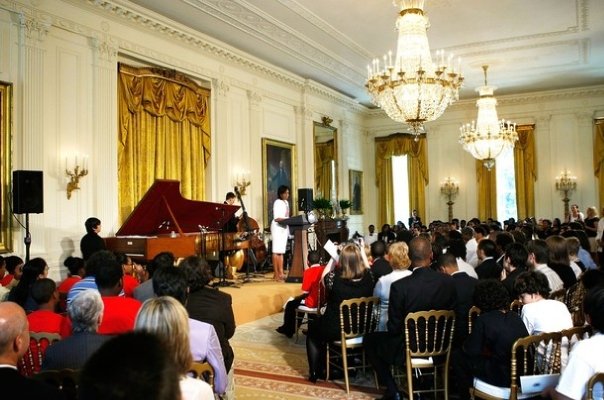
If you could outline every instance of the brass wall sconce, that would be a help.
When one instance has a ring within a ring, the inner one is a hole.
[[[459,190],[459,185],[457,181],[453,178],[447,177],[441,185],[441,193],[446,196],[448,200],[446,204],[447,204],[448,208],[448,219],[450,223],[453,218],[453,204],[454,206],[453,198],[458,194]]]
[[[80,179],[88,174],[87,161],[87,156],[82,157],[82,166],[79,165],[78,160],[78,156],[75,156],[73,166],[69,167],[68,160],[66,157],[65,164],[65,174],[70,178],[67,184],[66,189],[67,195],[67,199],[71,199],[72,193],[75,190],[79,190]]]
[[[571,175],[571,172],[566,169],[560,173],[560,175],[555,178],[555,182],[556,190],[560,191],[563,195],[564,209],[564,217],[566,221],[570,215],[569,204],[570,199],[569,197],[569,193],[576,189],[577,184],[575,176]]]
[[[242,196],[246,194],[246,188],[250,186],[251,185],[250,178],[250,173],[247,171],[243,171],[238,173],[237,173],[235,177],[235,185],[239,191]]]

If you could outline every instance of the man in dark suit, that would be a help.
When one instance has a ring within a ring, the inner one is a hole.
[[[455,347],[461,346],[468,334],[468,317],[469,311],[473,304],[473,296],[478,280],[459,270],[456,257],[451,252],[443,255],[439,258],[438,264],[441,272],[446,274],[452,277],[456,291],[455,326],[453,345]]]
[[[514,291],[514,284],[518,276],[523,272],[527,270],[528,256],[528,251],[525,245],[520,243],[512,243],[505,250],[503,261],[503,265],[505,272],[505,277],[502,282],[508,291],[510,298],[515,299],[517,294]]]
[[[401,365],[404,359],[404,348],[405,344],[404,329],[404,321],[408,313],[419,311],[440,310],[453,310],[456,302],[456,295],[455,288],[452,278],[429,268],[432,258],[431,242],[426,237],[416,237],[409,243],[409,254],[413,269],[412,275],[394,282],[390,288],[388,331],[386,332],[376,332],[365,336],[364,342],[367,358],[378,375],[380,382],[386,386],[387,390],[383,399],[401,399],[397,387],[390,370],[391,365]]]
[[[478,275],[479,279],[495,279],[500,280],[502,268],[498,265],[496,260],[497,254],[496,246],[495,242],[489,239],[484,239],[478,242],[477,253],[479,264],[476,268],[476,272]]]
[[[73,335],[66,338],[53,344],[48,347],[42,364],[42,370],[81,369],[92,354],[101,347],[101,345],[113,336],[97,334],[97,331],[102,319],[104,306],[99,292],[94,290],[86,290],[75,296],[68,307],[68,311],[72,326]]]
[[[220,343],[227,372],[230,370],[234,359],[234,354],[232,348],[229,343],[229,339],[235,334],[235,324],[234,315],[232,307],[232,299],[230,295],[207,285],[213,278],[207,261],[200,257],[194,256],[189,256],[178,265],[186,272],[190,293],[186,307],[190,318],[200,321],[212,324],[214,327]]]
[[[9,302],[2,302],[0,306],[0,380],[2,383],[2,390],[3,398],[17,398],[25,400],[52,399],[64,399],[62,393],[55,388],[43,383],[22,376],[17,370],[17,365],[18,361],[26,352],[29,346],[30,339],[28,322],[24,311],[20,306],[15,303]]]
[[[371,268],[372,273],[376,282],[382,276],[388,274],[392,272],[392,268],[389,263],[384,257],[386,252],[386,245],[383,241],[379,240],[371,244],[371,254],[373,261]]]

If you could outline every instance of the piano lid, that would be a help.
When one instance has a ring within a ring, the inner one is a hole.
[[[240,207],[225,204],[185,199],[180,192],[180,182],[175,180],[156,180],[146,193],[122,226],[117,232],[115,236],[130,236],[134,235],[149,236],[174,232],[179,233],[178,226],[185,233],[200,232],[200,226],[210,230],[220,230]]]

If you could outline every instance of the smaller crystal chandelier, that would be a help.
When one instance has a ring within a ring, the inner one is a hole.
[[[393,2],[400,10],[396,25],[398,32],[397,50],[395,56],[390,52],[383,57],[383,64],[376,58],[368,68],[368,79],[365,85],[372,98],[372,102],[384,110],[389,117],[395,121],[407,124],[417,140],[425,122],[432,121],[440,117],[448,106],[458,99],[458,93],[464,79],[460,71],[460,60],[454,68],[452,56],[446,57],[443,50],[437,51],[433,62],[427,36],[428,20],[424,13],[424,0],[394,0]]]
[[[460,126],[460,142],[465,150],[471,153],[474,158],[484,161],[485,166],[489,171],[495,164],[495,158],[501,154],[505,149],[513,148],[515,142],[518,138],[516,131],[516,124],[499,120],[496,109],[497,101],[493,94],[496,87],[488,86],[487,81],[487,73],[488,65],[483,65],[484,77],[484,85],[476,89],[479,93],[480,97],[476,103],[478,110],[477,121]]]

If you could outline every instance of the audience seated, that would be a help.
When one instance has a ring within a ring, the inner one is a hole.
[[[66,303],[69,304],[75,296],[81,292],[89,289],[98,290],[98,288],[95,279],[97,271],[99,264],[99,259],[91,257],[85,264],[85,276],[79,281],[74,283],[67,295]]]
[[[123,289],[125,296],[130,298],[134,297],[134,291],[139,284],[138,279],[134,275],[135,273],[134,268],[134,264],[131,258],[124,253],[120,252],[115,252],[114,254],[118,262],[122,266],[123,274]]]
[[[328,273],[324,280],[327,293],[326,302],[326,308],[325,313],[309,323],[306,345],[309,368],[309,381],[314,382],[325,377],[326,342],[340,339],[340,305],[342,301],[354,298],[372,296],[374,287],[374,281],[367,261],[363,251],[357,244],[346,244],[341,250],[339,258],[339,268]]]
[[[200,321],[209,323],[213,325],[220,341],[220,343],[227,372],[230,371],[234,358],[234,354],[228,340],[235,334],[235,321],[232,306],[232,300],[230,295],[209,286],[209,282],[213,279],[211,271],[207,261],[200,257],[196,256],[191,256],[182,261],[178,266],[186,272],[190,292],[186,307],[190,318]]]
[[[452,254],[448,253],[439,257],[438,264],[440,271],[452,277],[456,292],[455,321],[455,328],[453,342],[453,347],[458,347],[462,345],[468,333],[468,317],[470,308],[473,306],[473,299],[474,293],[478,280],[469,276],[458,268],[456,257]]]
[[[391,285],[388,311],[389,317],[387,325],[388,332],[377,332],[366,335],[364,339],[364,345],[367,358],[376,372],[380,381],[387,389],[384,399],[398,399],[400,395],[390,369],[391,365],[403,365],[405,340],[404,333],[404,318],[410,312],[436,310],[453,310],[455,306],[456,294],[452,278],[428,268],[433,257],[430,241],[423,237],[415,237],[409,245],[409,254],[413,269],[412,274],[408,277],[398,280]]]
[[[25,354],[29,347],[30,341],[29,331],[27,319],[24,310],[20,306],[13,302],[4,302],[0,304],[0,382],[2,382],[2,398],[16,398],[26,400],[34,400],[43,399],[47,400],[62,399],[62,394],[56,389],[43,383],[25,377],[19,374],[17,367],[18,360]]]
[[[497,249],[495,242],[489,239],[483,239],[478,243],[477,250],[477,255],[479,262],[476,268],[476,272],[480,280],[481,279],[500,279],[501,275],[502,267],[497,264],[496,256],[498,258]]]
[[[549,251],[549,255],[548,266],[558,274],[563,282],[564,289],[568,289],[577,282],[575,274],[570,266],[570,261],[566,239],[564,237],[557,235],[547,237],[546,241]]]
[[[371,245],[371,255],[372,259],[371,270],[374,277],[376,281],[381,277],[392,272],[392,268],[389,262],[385,257],[387,250],[387,246],[385,242],[381,240],[378,240]]]
[[[86,290],[78,294],[68,306],[68,314],[71,321],[72,331],[72,335],[49,346],[46,351],[42,366],[42,370],[81,369],[93,353],[101,347],[111,336],[97,334],[98,328],[103,316],[103,312],[104,306],[99,292],[95,290]]]
[[[30,332],[37,332],[54,333],[59,334],[63,339],[71,334],[71,328],[67,318],[55,312],[59,303],[59,295],[55,283],[52,279],[44,278],[38,280],[32,285],[31,292],[31,296],[37,305],[38,309],[28,314],[27,318],[29,323],[29,328]]]
[[[64,266],[68,268],[68,277],[61,282],[58,286],[58,291],[60,296],[63,300],[60,304],[60,308],[62,311],[66,310],[66,299],[68,294],[72,287],[84,277],[86,273],[85,264],[84,259],[77,257],[70,257],[72,256],[66,258],[64,262]]]
[[[6,266],[6,273],[0,282],[0,284],[10,290],[18,284],[21,278],[22,274],[22,270],[24,263],[20,257],[16,256],[9,256],[4,259]]]
[[[284,320],[282,325],[275,330],[280,333],[290,338],[294,335],[296,326],[296,309],[302,304],[309,308],[315,308],[319,306],[319,300],[318,296],[319,292],[320,278],[322,274],[324,267],[319,264],[320,259],[320,255],[318,251],[314,250],[309,252],[307,258],[308,268],[305,269],[302,282],[302,294],[287,302],[284,312]]]
[[[586,387],[589,379],[597,372],[604,372],[604,359],[601,354],[604,354],[604,287],[600,286],[589,291],[586,296],[584,302],[584,309],[588,323],[593,327],[595,333],[591,338],[582,340],[575,344],[572,348],[567,366],[562,372],[559,382],[555,389],[553,388],[546,389],[545,395],[557,400],[561,399],[564,400],[570,399],[579,400],[585,398]],[[600,393],[594,393],[594,399],[602,399],[602,392],[600,387]]]
[[[149,277],[148,279],[135,288],[133,294],[134,298],[142,302],[150,298],[154,297],[153,284],[153,276],[155,272],[161,268],[168,267],[173,267],[175,263],[175,259],[173,254],[169,252],[163,252],[156,255],[150,263],[146,267],[146,271]]]
[[[23,274],[18,284],[12,288],[10,294],[9,292],[8,300],[16,303],[23,307],[27,313],[37,309],[37,305],[31,296],[31,287],[36,280],[47,277],[48,271],[48,266],[45,260],[39,257],[29,260],[23,267]]]
[[[456,258],[459,271],[465,272],[469,276],[478,280],[478,276],[473,266],[466,262],[466,258],[467,250],[466,245],[462,238],[450,238],[447,248],[446,252],[453,254]]]
[[[100,334],[113,335],[127,332],[133,329],[136,316],[142,304],[137,300],[119,296],[122,290],[122,278],[123,274],[121,265],[117,261],[112,252],[105,250],[100,250],[93,254],[87,262],[89,264],[94,263],[96,272],[95,281],[102,298],[104,306],[104,313],[103,318],[98,330]]]
[[[211,387],[204,381],[190,377],[186,375],[193,361],[191,353],[189,337],[189,319],[185,308],[174,298],[167,296],[146,299],[136,319],[135,330],[142,331],[155,334],[161,338],[166,345],[168,354],[172,356],[180,376],[180,388],[183,400],[198,400],[213,399],[213,394]]]
[[[598,266],[593,259],[589,251],[590,246],[589,241],[585,232],[580,225],[572,229],[561,232],[561,235],[566,238],[571,237],[576,237],[580,242],[580,247],[578,252],[578,256],[581,261],[585,266],[586,269],[597,269]]]
[[[579,279],[580,275],[585,271],[585,266],[579,258],[578,256],[578,252],[580,248],[580,244],[579,240],[575,237],[567,237],[566,240],[570,263],[570,267],[571,267],[574,273],[576,278]]]
[[[189,339],[191,352],[194,361],[207,361],[212,367],[214,371],[214,389],[216,393],[221,394],[226,391],[227,383],[227,374],[221,349],[219,340],[214,328],[211,324],[188,318],[189,326]],[[183,306],[186,304],[189,291],[185,272],[182,269],[174,267],[162,268],[155,273],[153,281],[154,292],[156,296],[169,296],[174,298],[180,302]]]
[[[564,284],[557,273],[550,268],[547,264],[549,260],[549,251],[546,241],[539,239],[531,240],[527,243],[527,250],[529,254],[528,262],[529,266],[529,270],[532,270],[540,272],[544,274],[548,280],[549,287],[551,292],[555,292],[564,288]]]
[[[506,247],[503,260],[503,265],[502,282],[508,291],[510,298],[516,298],[516,294],[514,290],[514,283],[519,275],[527,270],[528,256],[528,252],[525,245],[520,243],[512,243]]]
[[[391,283],[408,276],[412,273],[409,269],[411,262],[408,255],[408,245],[404,242],[394,242],[389,246],[388,251],[392,272],[382,276],[378,279],[374,290],[373,295],[380,298],[380,318],[377,331],[386,331],[388,316],[388,305]]]
[[[121,335],[108,341],[95,352],[85,365],[80,374],[78,392],[80,400],[181,400],[179,381],[180,374],[175,362],[163,340],[155,335],[144,332],[134,332]]]
[[[457,389],[460,399],[470,399],[469,390],[472,385],[474,376],[495,386],[508,386],[510,382],[511,349],[514,342],[519,338],[528,336],[528,332],[519,315],[508,310],[510,299],[508,292],[500,281],[494,280],[482,280],[476,287],[474,297],[474,304],[481,309],[481,313],[474,322],[472,331],[460,349],[455,349],[452,354],[452,370],[455,377],[454,381],[457,385]]]

